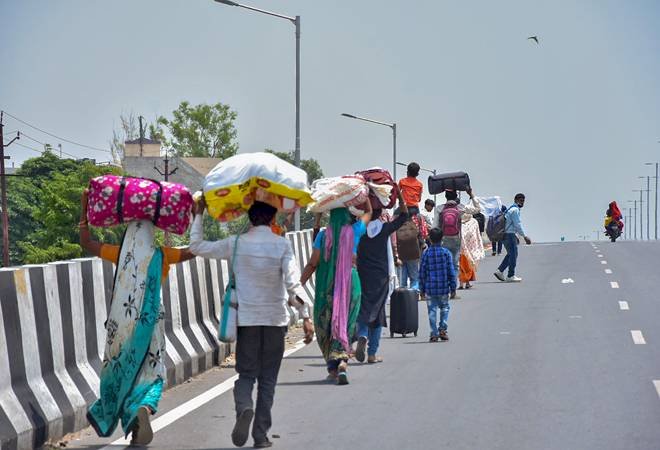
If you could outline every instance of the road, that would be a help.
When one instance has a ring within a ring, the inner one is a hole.
[[[429,344],[426,305],[420,302],[420,337],[390,339],[387,332],[382,341],[383,364],[376,365],[353,363],[349,370],[351,385],[338,387],[324,381],[325,369],[314,343],[290,355],[283,365],[276,395],[273,430],[275,449],[503,449],[660,450],[660,380],[660,341],[658,279],[659,244],[635,242],[595,243],[540,244],[521,249],[519,265],[520,284],[497,283],[492,274],[499,259],[490,257],[482,263],[475,288],[462,294],[463,299],[452,302],[449,324],[450,342]],[[230,369],[215,371],[167,393],[154,425],[158,428],[151,449],[232,449],[230,434],[233,423],[233,401],[230,389],[169,424],[168,413],[192,397],[209,400],[207,391],[234,374]],[[97,448],[112,441],[88,437],[69,443],[69,448]]]

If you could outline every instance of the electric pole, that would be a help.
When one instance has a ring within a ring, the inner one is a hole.
[[[143,144],[144,136],[143,121],[144,117],[140,115],[138,118],[139,120],[139,148],[140,148],[139,152],[139,156],[142,157],[143,155]]]
[[[165,182],[169,181],[169,176],[174,174],[177,171],[178,167],[175,167],[171,172],[169,169],[169,150],[165,149],[165,158],[163,159],[164,165],[164,171],[161,171],[158,167],[154,165],[154,169],[163,177]],[[165,239],[165,245],[169,247],[169,233],[165,231],[164,241]],[[142,125],[140,125],[141,129],[142,134]],[[142,141],[142,135],[140,140]],[[141,120],[141,115],[140,118]]]
[[[3,267],[9,267],[9,229],[7,203],[5,161],[11,158],[9,156],[5,156],[4,149],[20,138],[20,132],[18,132],[16,137],[7,144],[4,144],[4,135],[3,131],[4,127],[3,120],[4,112],[0,110],[0,191],[2,214],[2,231],[3,253]]]

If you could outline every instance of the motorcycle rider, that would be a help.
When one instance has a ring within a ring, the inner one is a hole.
[[[624,225],[622,220],[622,215],[616,201],[612,201],[609,205],[609,207],[606,212],[605,224],[605,235],[609,236],[613,241],[617,239],[622,233]]]

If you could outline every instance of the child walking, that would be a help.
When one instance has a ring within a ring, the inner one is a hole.
[[[448,341],[447,322],[450,308],[449,298],[456,298],[456,276],[451,253],[440,245],[443,237],[441,229],[435,228],[430,231],[431,246],[427,249],[422,257],[420,269],[419,287],[422,298],[426,298],[431,331],[430,342]],[[438,308],[440,312],[440,319],[439,324],[437,318]]]

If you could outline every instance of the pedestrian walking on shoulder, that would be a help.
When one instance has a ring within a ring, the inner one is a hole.
[[[430,231],[431,246],[427,249],[422,257],[420,271],[420,293],[422,298],[426,298],[430,325],[431,329],[430,342],[437,342],[439,338],[443,341],[449,340],[447,332],[448,327],[447,323],[450,309],[449,298],[456,296],[456,277],[451,252],[441,246],[442,238],[442,232],[439,228],[435,228]],[[438,323],[438,309],[440,313],[440,319]]]
[[[497,270],[494,274],[497,279],[501,281],[514,282],[521,282],[523,279],[515,275],[518,256],[518,235],[523,236],[525,243],[529,245],[533,242],[526,234],[522,225],[520,211],[523,207],[525,203],[525,195],[519,192],[514,199],[514,203],[507,211],[505,215],[505,230],[503,242],[507,254]],[[504,271],[508,269],[508,273],[505,279]]]
[[[203,240],[203,214],[206,205],[202,199],[197,205],[195,218],[191,229],[190,248],[194,254],[213,259],[231,259],[236,244],[236,259],[232,262],[235,278],[235,288],[239,306],[236,351],[236,370],[239,376],[234,386],[234,395],[237,420],[232,433],[232,442],[239,447],[247,442],[253,417],[252,435],[255,449],[273,446],[267,435],[272,423],[271,412],[277,380],[285,347],[285,337],[290,319],[287,304],[296,307],[302,317],[306,344],[312,341],[314,330],[309,313],[310,302],[304,302],[304,291],[300,282],[300,274],[290,242],[286,238],[273,234],[271,228],[277,209],[263,202],[254,202],[247,213],[252,226],[247,233],[214,242]],[[258,382],[257,402],[255,411],[252,395],[254,383]]]
[[[495,223],[496,219],[500,214],[504,215],[508,209],[504,206],[501,207],[501,212],[495,215],[488,218],[488,223],[486,228],[486,232],[488,237],[491,242],[492,252],[492,256],[500,255],[502,251],[503,245],[503,240],[497,240],[492,231],[495,227]]]
[[[330,210],[330,218],[327,229],[320,231],[315,239],[312,255],[302,274],[301,281],[303,285],[316,273],[314,313],[314,322],[318,344],[325,359],[329,380],[336,381],[339,386],[348,384],[348,364],[352,340],[356,333],[356,323],[361,301],[361,289],[360,280],[354,263],[360,238],[366,233],[366,227],[371,218],[371,203],[367,202],[368,211],[358,220],[354,219],[347,208],[338,208]]]
[[[445,191],[445,197],[447,201],[444,205],[436,208],[436,213],[434,221],[434,228],[440,228],[443,235],[442,246],[451,252],[454,265],[454,272],[458,277],[462,236],[462,214],[469,214],[473,215],[480,212],[481,208],[477,199],[473,194],[472,189],[466,191],[470,198],[469,204],[465,205],[461,205],[457,192],[453,191]]]
[[[390,235],[396,232],[408,219],[408,211],[400,192],[399,196],[400,208],[400,215],[391,222],[383,222],[380,218],[381,210],[374,210],[372,215],[375,219],[369,222],[366,235],[361,238],[358,248],[357,259],[357,266],[362,288],[362,297],[358,321],[358,341],[356,349],[356,358],[359,362],[363,362],[365,358],[365,352],[368,343],[367,363],[377,363],[382,361],[381,357],[377,355],[382,330],[387,324],[385,306],[391,292],[390,256],[391,252],[391,246]]]

